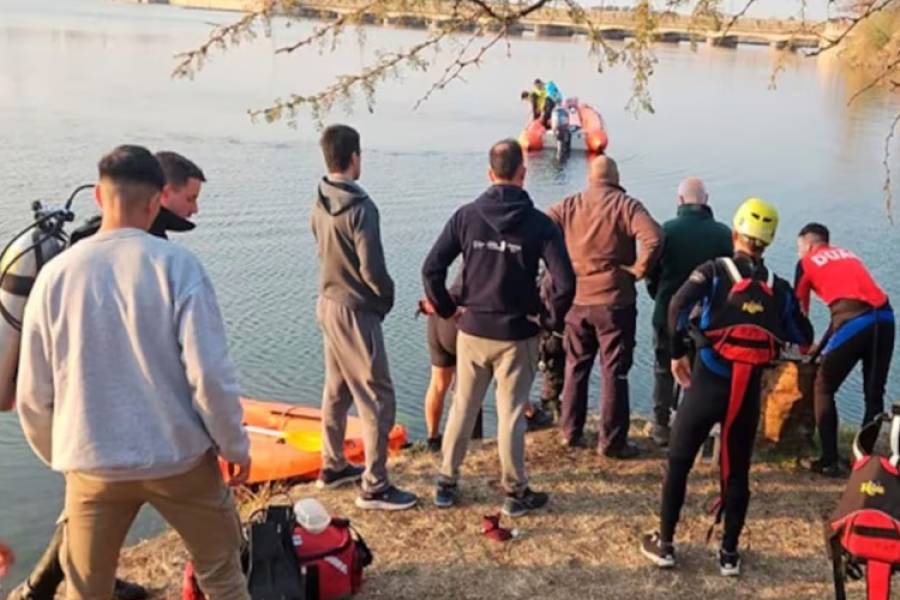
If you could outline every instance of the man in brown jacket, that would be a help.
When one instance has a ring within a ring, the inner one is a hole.
[[[548,215],[562,230],[576,276],[576,297],[566,319],[564,342],[566,357],[565,379],[562,397],[561,425],[564,444],[571,447],[584,446],[583,432],[587,415],[587,392],[592,365],[599,351],[602,371],[601,427],[598,452],[608,457],[624,459],[637,456],[637,448],[627,442],[630,419],[628,372],[632,364],[636,325],[636,281],[642,279],[656,258],[661,246],[661,229],[639,201],[629,196],[620,185],[617,164],[610,158],[601,155],[591,162],[586,190],[565,199],[548,210]]]

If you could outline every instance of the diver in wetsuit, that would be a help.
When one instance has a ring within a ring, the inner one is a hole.
[[[826,226],[811,222],[800,231],[797,242],[799,259],[796,270],[795,285],[802,309],[808,315],[812,291],[828,305],[831,317],[828,331],[821,347],[821,360],[815,382],[815,411],[823,455],[810,463],[810,471],[832,477],[838,477],[846,473],[838,454],[838,418],[835,402],[835,394],[857,363],[861,362],[865,403],[864,425],[883,412],[885,387],[893,352],[895,333],[894,313],[887,296],[861,260],[850,251],[830,245],[830,235]]]
[[[719,565],[722,576],[740,575],[741,560],[737,547],[750,500],[749,475],[753,446],[760,415],[760,378],[762,367],[776,357],[782,343],[810,344],[813,338],[812,326],[802,312],[789,283],[775,276],[764,264],[762,255],[774,238],[778,220],[777,210],[758,198],[750,198],[737,210],[732,235],[735,251],[733,258],[719,258],[704,263],[692,273],[670,302],[668,317],[671,340],[672,371],[676,381],[687,391],[677,411],[669,446],[668,467],[663,486],[659,531],[643,537],[640,549],[643,555],[660,568],[675,567],[674,535],[684,501],[688,477],[698,452],[716,423],[722,423],[721,494],[716,521],[724,515],[724,533],[719,554]],[[691,371],[685,340],[689,332],[700,349]],[[703,310],[699,325],[691,328],[689,318],[692,308],[699,304]]]

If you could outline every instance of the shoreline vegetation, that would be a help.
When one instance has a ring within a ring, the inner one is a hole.
[[[440,511],[430,503],[438,459],[418,446],[391,459],[391,474],[396,483],[421,495],[420,507],[401,513],[366,512],[354,507],[355,487],[320,493],[311,483],[241,494],[243,516],[270,501],[283,502],[311,496],[319,498],[334,515],[349,517],[374,551],[375,561],[368,570],[360,599],[522,598],[698,600],[712,598],[819,600],[832,594],[830,565],[825,554],[822,517],[832,511],[846,482],[813,476],[796,464],[796,458],[759,450],[751,474],[752,501],[744,541],[745,573],[737,580],[720,577],[715,554],[721,526],[708,545],[705,536],[712,521],[705,509],[717,493],[717,465],[704,461],[692,474],[682,524],[676,536],[679,565],[673,572],[662,572],[647,564],[638,551],[639,534],[655,529],[665,454],[652,446],[642,433],[647,423],[636,419],[631,426],[634,439],[646,453],[640,460],[616,462],[597,458],[591,450],[564,450],[559,447],[556,429],[534,433],[527,437],[527,459],[532,486],[551,494],[549,508],[518,520],[502,518],[501,526],[519,529],[518,538],[501,544],[481,535],[481,517],[499,512],[501,496],[495,441],[474,442],[463,468],[460,507]],[[150,587],[154,598],[179,598],[186,552],[174,532],[168,531],[123,551],[118,575]],[[857,582],[849,587],[850,598],[862,598],[865,589]]]

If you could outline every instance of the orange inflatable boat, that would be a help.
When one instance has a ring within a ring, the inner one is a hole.
[[[244,410],[244,422],[248,429],[250,440],[251,468],[247,484],[287,480],[311,480],[318,476],[321,466],[321,413],[319,409],[291,404],[242,398],[241,402]],[[354,463],[361,463],[365,460],[362,439],[362,422],[356,417],[349,417],[345,437],[345,454],[348,460]],[[407,432],[403,426],[395,425],[389,435],[389,449],[396,452],[406,444]],[[299,438],[303,441],[302,448],[292,443],[293,438]],[[227,473],[226,465],[222,461],[221,466],[223,473]]]
[[[568,100],[563,104],[568,111],[569,124],[573,125],[571,137],[571,150],[580,150],[591,153],[603,153],[608,145],[608,136],[605,123],[598,111],[586,104]],[[545,148],[556,146],[556,136],[554,132],[545,128],[540,120],[532,120],[520,134],[519,141],[525,151],[539,151]]]

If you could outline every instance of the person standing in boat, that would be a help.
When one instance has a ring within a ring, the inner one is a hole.
[[[249,599],[240,564],[241,527],[232,495],[224,483],[216,455],[228,461],[231,486],[245,482],[250,468],[249,441],[243,428],[236,369],[229,358],[224,325],[212,286],[200,262],[188,250],[147,234],[158,213],[166,178],[157,159],[142,146],[120,146],[100,160],[96,197],[103,213],[99,232],[50,261],[37,276],[25,308],[16,395],[18,411],[25,438],[38,456],[66,479],[65,530],[62,558],[69,598],[109,598],[114,596],[115,572],[121,545],[142,504],[150,503],[180,535],[192,556],[200,584],[211,599]]]
[[[322,489],[362,480],[362,491],[355,504],[362,509],[400,510],[412,508],[417,503],[417,496],[390,484],[387,467],[389,433],[395,422],[395,398],[382,331],[382,322],[394,305],[394,283],[387,271],[380,233],[379,212],[374,202],[357,182],[361,175],[361,150],[359,133],[347,125],[331,125],[324,130],[320,142],[328,172],[319,183],[311,217],[311,229],[317,244],[320,272],[320,282],[316,313],[324,344],[325,376],[322,398],[322,469],[317,485]],[[362,423],[362,434],[365,451],[365,468],[347,463],[343,452],[348,411],[354,404]]]

